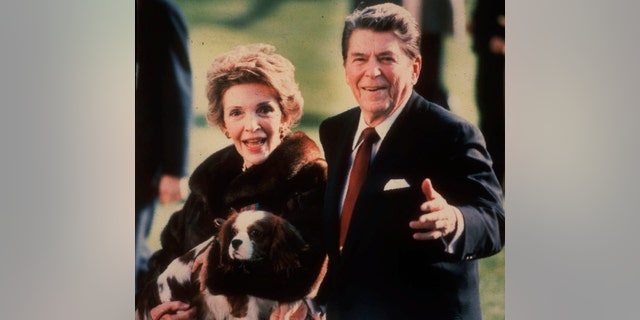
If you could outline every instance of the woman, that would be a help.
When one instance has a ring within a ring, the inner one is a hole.
[[[325,256],[320,225],[326,174],[326,164],[317,145],[302,132],[289,133],[289,129],[301,118],[303,106],[303,99],[294,78],[294,68],[290,61],[275,52],[274,46],[259,44],[239,47],[216,58],[207,74],[206,92],[209,102],[207,119],[210,124],[219,126],[232,144],[211,155],[194,171],[189,182],[191,193],[182,209],[173,214],[161,235],[162,248],[150,258],[146,290],[141,295],[154,290],[156,278],[172,260],[212,236],[216,229],[213,221],[217,218],[226,218],[232,210],[240,211],[246,206],[258,205],[260,209],[277,213],[292,223],[311,246],[307,256],[302,258],[314,272],[302,282],[293,282],[298,276],[275,278],[285,286],[299,287],[296,297],[284,296],[276,289],[265,290],[265,286],[257,281],[252,288],[227,286],[221,281],[223,287],[215,289],[219,292],[234,294],[248,294],[279,301],[291,301],[304,298],[320,272]],[[192,311],[178,312],[188,310],[189,306],[178,302],[161,304],[150,311],[151,319],[171,314],[176,319],[188,319]]]

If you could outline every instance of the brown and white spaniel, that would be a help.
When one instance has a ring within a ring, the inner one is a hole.
[[[268,319],[279,302],[243,294],[233,295],[214,294],[211,289],[217,281],[238,281],[232,285],[241,291],[245,285],[241,281],[251,281],[252,277],[268,276],[274,273],[286,273],[300,266],[299,255],[309,248],[294,226],[284,219],[267,211],[253,210],[232,214],[223,224],[218,236],[205,241],[182,256],[175,259],[157,279],[159,303],[178,300],[189,303],[199,309],[198,319],[214,320],[229,319]],[[198,273],[191,272],[196,257],[209,247],[206,289],[200,293],[199,288]],[[275,287],[271,290],[287,290],[287,288]],[[239,273],[243,276],[236,277]]]

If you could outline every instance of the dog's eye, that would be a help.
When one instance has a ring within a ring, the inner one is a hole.
[[[253,230],[250,230],[249,235],[254,238],[256,238],[262,236],[263,233],[259,230],[255,229],[251,229]]]

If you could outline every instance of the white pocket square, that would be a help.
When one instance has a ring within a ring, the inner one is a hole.
[[[399,189],[410,187],[410,186],[405,179],[390,179],[385,185],[383,190],[385,191]]]

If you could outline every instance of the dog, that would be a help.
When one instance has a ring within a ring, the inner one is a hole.
[[[240,212],[233,212],[221,226],[218,235],[203,242],[182,256],[174,259],[157,279],[157,294],[160,303],[179,300],[196,307],[198,311],[198,319],[209,320],[244,319],[249,320],[268,319],[278,305],[277,301],[242,294],[232,295],[213,294],[212,289],[218,281],[232,282],[227,285],[242,289],[243,285],[238,279],[250,279],[255,276],[268,276],[272,274],[284,274],[301,267],[300,254],[310,248],[295,227],[286,220],[268,211],[251,210]],[[200,291],[199,272],[191,272],[197,256],[209,249],[205,291]],[[286,290],[286,288],[272,287],[268,290]]]
[[[181,301],[190,304],[198,301],[198,296],[201,295],[200,288],[200,282],[198,278],[199,270],[192,272],[192,268],[198,256],[204,253],[215,241],[215,235],[195,247],[183,255],[173,260],[157,278],[155,290],[148,291],[144,296],[144,300],[137,302],[136,319],[142,319],[146,320],[151,319],[149,312],[154,306],[171,301]]]
[[[192,273],[192,269],[196,258],[212,245],[215,237],[212,237],[192,249],[182,256],[175,259],[168,265],[164,272],[159,275],[157,279],[157,283],[158,295],[160,303],[172,301],[181,301],[189,304],[195,296],[199,293],[200,282],[197,276],[199,273]]]

